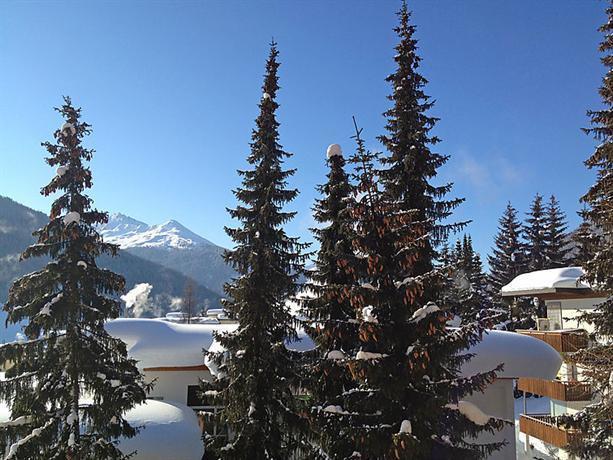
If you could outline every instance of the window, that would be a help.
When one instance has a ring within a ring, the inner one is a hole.
[[[210,437],[228,438],[228,429],[226,425],[220,425],[218,422],[218,415],[223,407],[215,406],[212,400],[203,394],[199,385],[188,385],[187,390],[187,405],[197,412],[201,429]]]
[[[199,385],[188,385],[187,390],[187,405],[191,407],[196,406],[200,407],[201,406],[207,406],[211,404],[206,401],[206,397],[203,395]]]
[[[553,330],[558,330],[563,329],[562,315],[561,302],[551,302],[547,304],[547,317],[550,321],[550,328]]]

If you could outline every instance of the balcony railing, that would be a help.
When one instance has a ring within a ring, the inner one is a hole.
[[[555,380],[545,380],[529,378],[518,378],[517,388],[522,391],[544,396],[560,401],[590,401],[592,396],[590,384],[580,382],[571,382]]]
[[[524,330],[517,330],[518,333],[534,337],[547,343],[550,345],[560,353],[573,352],[587,347],[588,343],[588,339],[587,334],[583,331],[578,330],[566,331],[546,331]]]
[[[555,417],[544,415],[527,415],[521,414],[519,421],[519,428],[521,432],[547,443],[560,448],[564,448],[571,444],[575,444],[579,442],[583,436],[581,432],[574,430],[567,430],[557,427],[555,423]]]

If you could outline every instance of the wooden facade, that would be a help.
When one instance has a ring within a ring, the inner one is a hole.
[[[559,352],[562,353],[574,352],[580,349],[586,348],[588,344],[588,338],[585,331],[577,330],[545,331],[527,330],[518,330],[515,332],[534,337],[547,343]]]
[[[590,401],[592,397],[591,387],[588,383],[573,381],[545,380],[530,378],[518,378],[517,388],[522,391],[548,397],[560,401]]]
[[[573,430],[566,430],[558,427],[555,423],[555,417],[544,415],[529,415],[521,414],[519,421],[519,428],[521,432],[534,437],[559,448],[564,448],[571,444],[579,442],[583,436],[581,432]]]

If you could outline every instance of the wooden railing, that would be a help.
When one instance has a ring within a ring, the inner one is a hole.
[[[588,343],[588,339],[587,334],[583,331],[578,330],[566,331],[546,331],[524,330],[518,330],[515,332],[534,337],[547,343],[550,345],[560,353],[573,352],[587,347]]]
[[[518,378],[517,388],[522,391],[544,396],[561,401],[590,401],[592,396],[590,384],[580,382],[574,382],[555,380],[545,380],[530,378]]]
[[[561,448],[577,443],[584,436],[581,432],[573,430],[567,430],[560,428],[555,425],[555,417],[544,415],[527,415],[521,414],[519,421],[519,428],[521,432],[534,437],[554,446]]]

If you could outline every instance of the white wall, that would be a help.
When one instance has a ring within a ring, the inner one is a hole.
[[[172,401],[187,405],[187,387],[190,385],[199,385],[199,379],[211,380],[209,370],[199,370],[197,371],[144,371],[145,377],[147,384],[157,378],[155,385],[148,397],[165,401]]]
[[[486,414],[512,422],[514,418],[513,381],[510,379],[497,379],[493,384],[489,385],[483,393],[476,393],[464,399],[475,404]],[[497,442],[505,440],[509,443],[500,450],[493,453],[488,459],[495,460],[516,460],[515,429],[513,424],[503,426],[503,429],[495,434],[484,432],[479,435],[476,441],[481,443],[490,442]]]
[[[586,298],[583,299],[547,300],[545,303],[548,309],[558,309],[558,303],[561,306],[562,322],[563,329],[569,329],[580,328],[585,329],[589,332],[593,332],[593,327],[586,323],[579,323],[576,318],[587,311],[593,311],[596,306],[606,300],[605,298]]]

